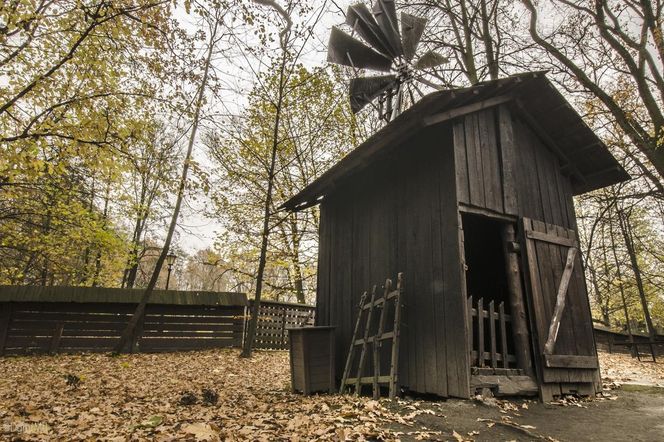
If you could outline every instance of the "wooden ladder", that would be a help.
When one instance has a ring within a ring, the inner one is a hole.
[[[389,399],[396,398],[398,375],[399,344],[403,285],[403,273],[398,273],[396,290],[392,290],[392,281],[387,279],[384,286],[383,296],[377,299],[377,286],[372,287],[371,296],[369,302],[365,304],[368,293],[364,292],[360,300],[358,314],[345,366],[340,388],[340,394],[344,393],[348,386],[354,385],[356,393],[359,397],[363,385],[373,385],[373,398],[377,400],[380,396],[380,385],[389,385]],[[389,375],[381,375],[381,350],[384,340],[392,339],[390,371]],[[394,302],[394,322],[392,331],[385,331],[386,313],[390,301]],[[371,343],[373,360],[373,376],[363,376],[369,345]],[[350,377],[357,347],[361,347],[356,377]],[[380,310],[376,334],[371,335],[372,322],[376,308]],[[365,324],[362,339],[358,337],[365,310],[366,314]]]

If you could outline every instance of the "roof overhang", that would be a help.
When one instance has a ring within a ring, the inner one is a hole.
[[[343,182],[370,166],[376,159],[397,149],[418,132],[428,127],[444,123],[464,115],[507,103],[518,113],[558,157],[564,170],[572,176],[574,195],[587,192],[626,180],[630,177],[610,153],[605,145],[546,77],[544,71],[522,74],[486,82],[467,88],[440,91],[429,94],[373,135],[297,194],[284,203],[280,208],[292,211],[298,211],[317,204]]]

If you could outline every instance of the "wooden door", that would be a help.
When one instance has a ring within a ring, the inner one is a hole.
[[[592,321],[576,234],[573,230],[529,219],[523,218],[521,226],[522,243],[525,247],[523,256],[533,347],[540,385],[550,384],[543,394],[544,398],[569,391],[591,394],[598,378],[598,364],[593,334]]]

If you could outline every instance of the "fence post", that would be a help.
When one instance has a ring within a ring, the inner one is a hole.
[[[282,307],[282,320],[281,329],[282,327],[281,333],[282,337],[281,338],[281,347],[285,348],[287,343],[286,336],[286,328],[285,330],[286,324],[286,316],[287,312],[286,307]]]
[[[8,333],[9,325],[11,317],[11,302],[5,302],[0,304],[0,356],[4,355],[4,350]]]

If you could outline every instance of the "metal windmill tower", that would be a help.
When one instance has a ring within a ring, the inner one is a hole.
[[[386,72],[390,74],[355,78],[350,81],[349,90],[352,111],[356,113],[371,102],[378,110],[380,117],[389,122],[403,110],[405,93],[409,93],[411,102],[415,101],[413,89],[422,95],[415,81],[437,88],[437,86],[423,78],[419,71],[446,63],[448,59],[433,51],[428,51],[416,58],[416,50],[428,20],[402,12],[398,21],[394,0],[376,0],[371,11],[365,4],[361,3],[349,6],[346,16],[346,24],[352,28],[352,35],[348,34],[337,27],[332,27],[328,47],[328,61],[338,64],[352,67],[357,70],[363,69]],[[356,33],[362,40],[355,38]],[[372,102],[377,99],[378,105]]]

